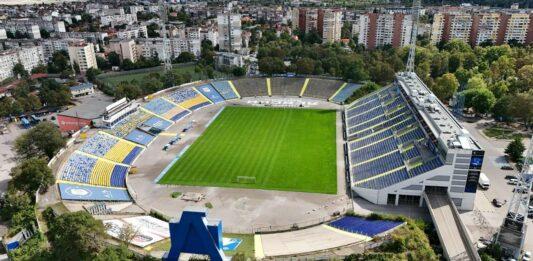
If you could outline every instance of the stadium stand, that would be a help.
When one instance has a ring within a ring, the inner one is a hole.
[[[73,153],[69,158],[65,164],[63,168],[62,172],[59,179],[63,180],[81,183],[89,183],[90,179],[90,175],[95,166],[97,162],[97,158],[90,157],[86,155],[79,153]]]
[[[371,220],[359,217],[347,216],[330,223],[328,225],[335,228],[349,232],[354,233],[365,235],[371,237],[381,234],[394,228],[402,224],[402,222],[391,221],[381,220]]]
[[[120,140],[110,135],[102,133],[98,133],[88,139],[79,150],[83,152],[107,159],[115,162],[127,164],[131,164],[135,158],[139,155],[142,150],[142,148],[124,140]]]
[[[382,189],[439,167],[443,165],[442,161],[437,155],[431,156],[433,150],[430,148],[424,149],[430,156],[423,159],[420,150],[417,146],[422,146],[424,140],[427,140],[426,135],[420,126],[409,106],[405,101],[397,86],[382,89],[357,100],[348,106],[345,112],[347,129],[350,166],[351,173],[354,186],[363,188],[376,189]]]
[[[211,102],[215,103],[219,103],[224,101],[224,99],[215,89],[211,84],[205,84],[200,86],[194,87],[206,97],[211,100]]]
[[[184,89],[179,89],[169,93],[165,96],[166,98],[175,103],[178,104],[182,102],[193,98],[197,96],[198,94],[195,90],[188,88]]]
[[[345,102],[354,92],[362,86],[361,84],[350,83],[346,83],[335,93],[329,99],[330,101],[341,104]]]
[[[175,106],[164,114],[162,116],[163,118],[171,120],[176,121],[182,118],[189,113],[191,112],[179,106]]]
[[[129,134],[124,137],[125,139],[145,146],[149,144],[149,143],[156,137],[152,135],[137,129],[133,129]]]
[[[156,98],[145,104],[142,107],[147,110],[155,114],[163,116],[165,113],[169,111],[175,107],[175,105],[168,101],[162,98]]]
[[[291,78],[279,77],[271,78],[271,90],[273,96],[294,96],[298,97],[305,82],[305,78]]]
[[[266,79],[264,78],[239,78],[241,79],[234,80],[232,81],[239,94],[243,97],[268,96],[268,92],[266,84]]]
[[[236,93],[231,87],[229,83],[229,81],[216,81],[218,82],[213,82],[211,83],[213,86],[224,99],[227,100],[235,99],[240,98],[239,94]]]
[[[154,116],[150,118],[142,123],[142,125],[148,126],[154,128],[156,128],[160,130],[165,130],[172,125],[172,123],[168,121],[162,119],[156,116]]]
[[[198,93],[195,97],[184,101],[178,105],[189,110],[196,110],[211,104],[211,102],[203,96],[199,94]]]
[[[145,112],[142,109],[130,115],[116,124],[112,129],[106,130],[106,132],[118,137],[123,137],[127,135],[137,127],[140,123],[144,122],[149,119],[151,115]]]
[[[343,84],[343,81],[313,78],[309,80],[306,90],[302,95],[306,97],[311,97],[321,99],[327,99],[333,95]]]

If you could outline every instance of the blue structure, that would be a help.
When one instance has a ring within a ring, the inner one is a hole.
[[[93,201],[132,201],[128,193],[127,189],[123,188],[110,188],[86,185],[71,184],[65,183],[59,183],[59,189],[62,200]]]
[[[382,220],[371,220],[359,217],[346,216],[340,219],[330,223],[329,226],[349,232],[356,233],[372,237],[385,232],[394,228],[402,224],[403,222],[390,221]]]
[[[200,207],[192,207],[190,206],[185,208],[179,221],[173,219],[169,223],[169,227],[171,239],[171,246],[170,251],[165,253],[163,260],[173,261],[178,259],[182,253],[205,255],[209,256],[211,261],[215,261],[230,260],[224,254],[222,250],[223,245],[222,238],[222,222],[219,220],[207,219],[206,215],[207,209]]]

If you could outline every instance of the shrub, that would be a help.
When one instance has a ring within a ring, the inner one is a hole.
[[[149,215],[155,218],[168,222],[170,221],[170,218],[163,214],[157,211],[152,209],[152,211],[151,209]]]
[[[182,195],[182,193],[177,191],[176,192],[172,192],[171,195],[172,198],[177,198]]]
[[[213,207],[212,203],[208,202],[207,201],[204,205],[206,208],[210,209],[214,208]]]

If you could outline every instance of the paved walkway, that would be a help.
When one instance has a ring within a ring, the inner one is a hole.
[[[320,225],[313,227],[295,231],[271,234],[256,235],[255,240],[256,258],[280,257],[300,254],[327,250],[353,244],[360,243],[371,240],[371,238],[365,236],[347,232],[330,227],[326,225]]]

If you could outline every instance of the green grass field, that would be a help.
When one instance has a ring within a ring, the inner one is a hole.
[[[155,72],[163,74],[163,69],[162,67],[158,70],[147,72],[139,72],[135,73],[135,72],[128,73],[121,75],[102,75],[97,77],[108,84],[112,86],[116,86],[118,84],[123,81],[130,81],[134,80],[141,81],[145,78],[151,73]],[[189,73],[192,77],[192,81],[207,79],[207,75],[200,73],[196,73],[194,69],[196,65],[184,65],[178,64],[180,65],[174,65],[173,70],[177,73]],[[224,75],[218,71],[214,71],[215,77],[223,77]]]
[[[328,110],[292,109],[237,107],[226,107],[207,129],[161,179],[158,183],[203,186],[231,187],[276,190],[335,194],[337,190],[336,177],[336,131],[335,126],[336,112]],[[255,183],[237,182],[239,176],[255,177]]]

